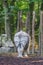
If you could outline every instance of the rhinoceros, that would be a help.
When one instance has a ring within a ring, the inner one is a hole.
[[[22,31],[17,32],[14,37],[14,42],[17,49],[18,55],[18,57],[23,57],[23,51],[26,50],[27,50],[29,43],[29,39],[30,35],[25,32],[21,30]]]

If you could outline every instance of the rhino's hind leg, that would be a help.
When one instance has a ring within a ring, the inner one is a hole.
[[[26,44],[24,48],[23,56],[24,55],[26,57],[28,57],[27,48],[28,50],[28,44]]]
[[[18,57],[23,57],[23,47],[19,47],[19,45],[17,49],[18,53]]]

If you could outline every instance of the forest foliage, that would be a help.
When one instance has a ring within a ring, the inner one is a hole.
[[[22,13],[22,22],[26,22],[26,16],[27,12],[30,12],[31,13],[30,20],[31,24],[32,22],[32,13],[34,10],[36,14],[35,17],[36,15],[35,20],[35,36],[37,40],[38,38],[39,32],[40,18],[40,10],[43,10],[43,6],[42,3],[43,5],[43,0],[0,0],[0,35],[4,33],[5,33],[5,10],[8,11],[8,16],[10,16],[10,19],[9,19],[11,31],[12,36],[14,36],[15,32],[17,31],[17,27],[18,17],[18,11],[20,11],[21,9]],[[3,4],[4,1],[7,2],[7,6],[4,10]],[[7,18],[8,18],[8,17],[7,16]]]

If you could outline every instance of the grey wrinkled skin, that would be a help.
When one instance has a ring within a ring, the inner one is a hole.
[[[21,30],[22,31],[17,32],[14,37],[14,41],[16,48],[17,46],[18,56],[22,56],[24,50],[27,50],[29,42],[29,35],[25,32]],[[20,54],[22,55],[19,55]]]

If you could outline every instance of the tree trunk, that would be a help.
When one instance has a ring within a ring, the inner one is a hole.
[[[34,45],[33,41],[35,40],[31,38],[33,37],[34,38],[34,36],[33,32],[32,31],[32,26],[33,28],[32,24],[35,25],[32,23],[33,19],[32,21],[33,14],[34,6],[34,2],[30,2],[29,6],[30,14],[30,30],[31,40],[33,40],[32,43],[32,45]],[[34,47],[32,46],[33,49],[31,50],[33,54],[34,52]],[[31,35],[33,34],[33,36]]]
[[[40,47],[41,51],[40,49],[41,53],[41,56],[43,56],[43,11],[41,11],[40,16],[40,45],[41,45]]]
[[[28,12],[27,15],[26,26],[26,31],[30,36],[30,12]],[[29,45],[27,50],[28,54],[30,54],[30,50],[29,49],[31,43],[30,40],[32,39],[29,39]]]
[[[12,37],[10,35],[10,26],[8,14],[8,5],[7,0],[4,0],[3,2],[3,6],[5,14],[5,33],[6,33],[8,38]]]
[[[32,54],[34,54],[34,48],[35,38],[34,34],[35,34],[34,30],[35,18],[35,12],[33,10],[33,15],[32,26]]]
[[[43,55],[43,0],[42,0],[41,7],[40,18],[40,48],[41,50],[40,49],[41,55],[42,57]]]
[[[43,10],[43,0],[42,0],[41,7],[42,12]]]
[[[23,30],[22,29],[22,11],[18,11],[18,20],[17,27],[17,31]]]
[[[33,14],[34,6],[34,2],[30,2],[29,6],[30,16],[30,34],[32,37],[32,20]]]
[[[9,14],[10,12],[9,16],[10,24],[10,30],[11,38],[13,41],[14,36],[13,38],[14,34],[13,31],[14,33],[14,15],[12,13],[14,8],[13,8],[15,4],[15,2],[16,1],[12,0],[10,4],[11,7],[13,7],[9,9]]]
[[[27,15],[26,26],[26,31],[29,35],[30,33],[30,12],[28,12]]]

